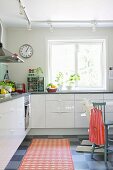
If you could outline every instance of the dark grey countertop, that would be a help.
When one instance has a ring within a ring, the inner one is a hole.
[[[44,92],[38,92],[24,93],[20,94],[12,95],[9,97],[5,97],[1,99],[0,97],[0,103],[1,103],[12,100],[25,96],[28,95],[32,94],[30,95],[37,94],[96,94],[94,93],[98,94],[96,93],[100,94],[105,93],[105,94],[109,93],[113,93],[113,91],[66,91],[52,92],[51,93],[46,91]]]
[[[15,94],[14,96],[14,94],[8,97],[6,97],[0,98],[0,103],[6,102],[12,100],[22,97],[28,95],[30,95],[30,93],[24,93],[20,94]]]
[[[33,92],[29,93],[32,95],[33,94],[91,94],[100,93],[98,94],[105,93],[113,93],[113,91],[69,91],[65,90],[65,91],[51,92],[46,92],[48,91],[42,92]]]

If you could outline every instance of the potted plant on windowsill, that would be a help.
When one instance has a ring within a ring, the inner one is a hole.
[[[71,90],[75,84],[76,82],[76,81],[80,80],[80,75],[78,74],[71,74],[66,82],[66,88],[69,90]]]
[[[38,77],[42,77],[43,75],[43,71],[41,67],[37,67],[39,68],[34,69],[34,71]]]
[[[64,81],[63,82],[64,76],[62,72],[60,72],[56,75],[56,80],[55,81],[57,84],[59,92],[61,89],[62,91],[62,88]]]

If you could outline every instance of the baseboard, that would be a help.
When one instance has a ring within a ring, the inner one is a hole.
[[[29,135],[88,135],[88,130],[84,128],[85,129],[73,129],[75,128],[71,129],[43,129],[39,128],[35,129],[36,128],[31,128],[31,129],[28,134]]]

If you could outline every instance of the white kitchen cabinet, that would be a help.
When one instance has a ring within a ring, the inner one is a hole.
[[[25,136],[26,135],[24,117],[24,97],[21,97],[16,99],[2,103],[0,103],[0,152],[2,156],[1,155],[0,162],[0,170],[5,169],[5,167],[10,160],[13,155],[21,143]]]
[[[59,101],[67,101],[65,100],[69,101],[73,101],[74,99],[74,94],[47,94],[46,97],[46,101],[54,101],[52,100]]]
[[[91,116],[87,114],[86,111],[85,105],[83,103],[84,99],[90,100],[92,102],[103,102],[103,94],[101,93],[102,94],[98,94],[94,93],[96,94],[75,94],[75,128],[88,128],[89,126],[89,116]]]
[[[17,132],[16,130],[20,131],[21,128],[23,132],[25,128],[24,115],[24,98],[22,97],[20,98],[19,98],[9,101],[2,103],[0,103],[0,129],[9,129],[11,130],[12,128],[12,131],[15,130],[17,134]]]
[[[109,93],[110,94],[104,94],[104,102],[106,102],[105,111],[105,120],[107,121],[111,121],[112,120],[113,122],[113,94]]]
[[[46,97],[46,128],[74,128],[74,94],[47,94]]]
[[[31,95],[31,128],[45,128],[45,94],[35,94],[37,95],[33,94],[35,95]]]

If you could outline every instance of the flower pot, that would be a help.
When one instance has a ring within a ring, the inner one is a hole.
[[[58,87],[58,91],[61,91],[63,86],[64,85],[59,85]]]
[[[68,90],[72,90],[73,88],[73,86],[67,85],[66,88]]]

